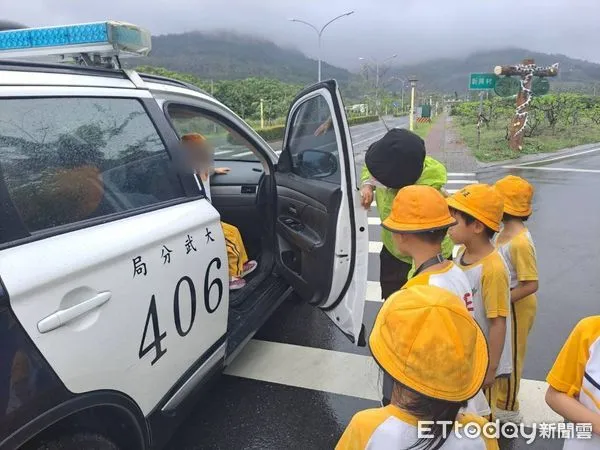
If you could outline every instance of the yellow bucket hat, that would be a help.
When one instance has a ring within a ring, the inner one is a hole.
[[[483,333],[466,308],[463,301],[447,290],[430,285],[418,285],[399,291],[391,296],[384,304],[377,317],[369,341],[370,349],[377,363],[396,381],[422,395],[436,399],[454,402],[462,402],[474,397],[481,388],[487,371],[489,359],[486,340]]]
[[[533,186],[526,180],[520,177],[509,175],[496,182],[494,186],[504,199],[504,212],[513,216],[520,217],[526,217],[532,214],[532,202],[534,191]]]
[[[504,210],[504,202],[502,197],[494,187],[486,184],[471,184],[450,196],[447,200],[448,206],[467,214],[486,225],[495,232],[499,232]]]
[[[451,215],[446,201],[442,194],[432,187],[423,185],[412,185],[400,189],[395,197],[390,214],[387,219],[383,222],[382,226],[392,232],[400,232],[411,233],[436,230],[446,228],[456,223]]]

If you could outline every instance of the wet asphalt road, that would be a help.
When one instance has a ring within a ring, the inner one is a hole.
[[[477,174],[478,181],[491,183],[509,172],[529,179],[536,188],[534,213],[528,225],[536,243],[540,276],[538,317],[531,336],[524,378],[543,381],[571,328],[583,317],[599,313],[600,272],[598,231],[600,227],[600,172],[575,172],[571,169],[600,170],[600,152],[573,159],[556,161],[536,167],[567,170],[541,170],[533,167],[518,169],[491,168]],[[353,414],[359,410],[378,406],[375,400],[305,388],[300,380],[277,383],[224,375],[180,429],[170,445],[169,449],[332,449]],[[321,349],[336,354],[368,355],[368,349],[354,347],[322,313],[294,299],[283,304],[256,336],[256,340],[286,344],[291,352],[303,348]],[[501,449],[562,449],[562,441],[538,440],[529,447],[521,440],[501,443]],[[369,332],[381,303],[368,301],[366,305],[364,321]],[[378,280],[378,255],[370,254],[369,281]],[[369,226],[372,239],[378,235],[378,228]]]

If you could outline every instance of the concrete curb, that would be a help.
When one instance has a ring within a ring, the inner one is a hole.
[[[477,161],[478,165],[478,170],[483,170],[496,168],[500,166],[511,165],[538,164],[543,164],[544,162],[558,158],[565,159],[578,157],[583,152],[596,149],[600,152],[600,142],[597,143],[587,144],[569,148],[550,153],[537,154],[533,155],[526,155],[515,159],[511,159],[500,161],[496,161],[488,163],[484,163]]]

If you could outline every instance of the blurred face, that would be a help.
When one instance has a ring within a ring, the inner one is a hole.
[[[188,151],[188,155],[193,165],[196,169],[205,168],[209,166],[211,162],[211,154],[210,150],[207,145],[195,142],[188,142],[184,141],[183,144],[184,148]]]
[[[408,234],[392,233],[392,236],[395,248],[400,252],[409,256],[410,252],[410,237]]]

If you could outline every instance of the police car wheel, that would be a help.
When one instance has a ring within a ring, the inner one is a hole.
[[[103,435],[95,433],[79,433],[71,435],[63,436],[58,439],[43,443],[35,448],[38,450],[78,450],[82,449],[91,450],[119,450],[119,447],[112,441]]]

